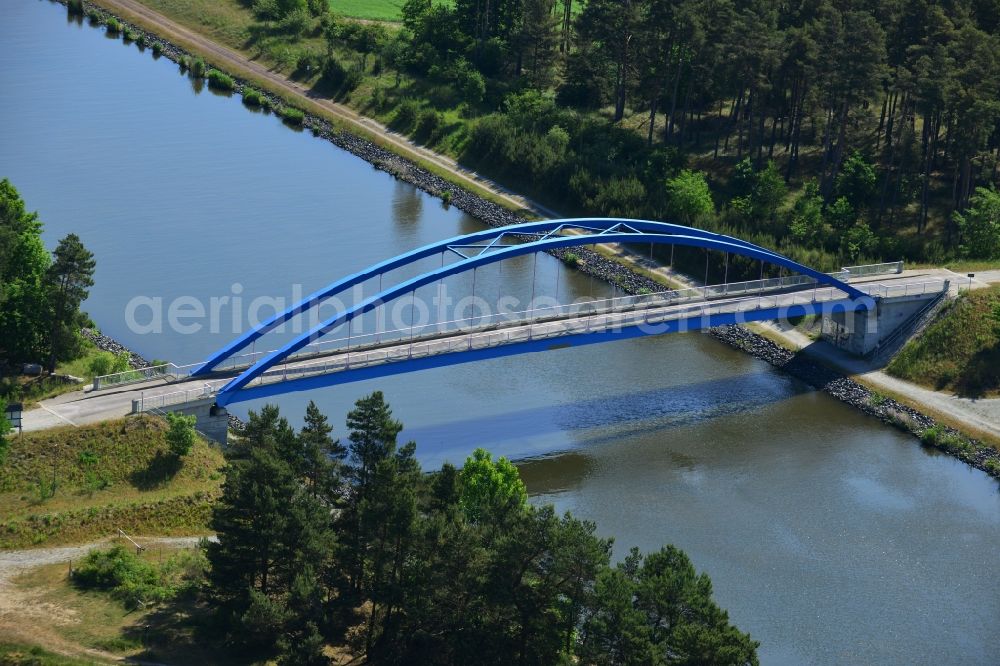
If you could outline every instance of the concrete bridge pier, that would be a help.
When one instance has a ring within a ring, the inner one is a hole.
[[[214,396],[160,408],[156,411],[177,413],[196,417],[195,427],[202,435],[224,446],[227,444],[229,424],[228,412],[225,407],[216,405]],[[132,413],[140,413],[140,400],[133,400]]]
[[[943,290],[920,294],[885,297],[878,299],[874,310],[865,311],[839,312],[822,315],[822,338],[839,348],[859,356],[866,356],[875,351],[900,329],[909,325],[921,316],[931,306],[948,293],[949,282],[945,280]]]

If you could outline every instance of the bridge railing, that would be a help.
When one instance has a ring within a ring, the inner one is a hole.
[[[533,316],[500,330],[476,325],[474,316],[464,320],[473,330],[428,339],[419,337],[424,331],[417,330],[411,340],[400,345],[371,349],[342,350],[341,354],[311,363],[288,361],[282,366],[268,370],[257,379],[256,383],[269,383],[442,354],[488,348],[518,342],[562,337],[569,334],[598,332],[642,325],[654,326],[673,319],[704,317],[718,314],[745,312],[761,309],[784,307],[846,298],[842,291],[832,287],[825,287],[815,290],[770,295],[759,294],[757,298],[689,303],[670,301],[630,310],[587,311],[570,318],[552,316],[553,307],[527,311]]]
[[[198,387],[184,390],[148,396],[141,394],[139,398],[132,401],[132,413],[139,413],[161,409],[170,406],[212,397],[225,382],[220,380],[219,382],[208,382]]]
[[[465,318],[443,320],[407,327],[343,334],[309,344],[301,351],[288,357],[289,361],[301,360],[313,356],[333,353],[342,348],[363,346],[405,337],[425,335],[429,330],[442,334],[465,329],[473,326],[480,327],[506,324],[522,320],[569,316],[589,313],[619,311],[644,307],[656,304],[692,302],[753,294],[770,291],[814,287],[817,280],[807,276],[792,275],[744,282],[666,290],[647,294],[629,295],[611,298],[582,300],[575,303],[532,308],[523,310],[479,314]],[[248,367],[273,350],[252,352],[233,357],[218,369],[231,370]]]
[[[904,266],[904,261],[897,261],[895,262],[889,262],[874,264],[845,267],[840,271],[848,273],[849,277],[862,277],[876,275],[899,274],[903,272]]]
[[[941,279],[934,279],[925,281],[895,285],[891,284],[887,285],[881,283],[860,285],[859,289],[871,295],[883,298],[913,296],[939,293],[950,289],[950,281]]]
[[[293,361],[335,352],[341,348],[366,345],[425,334],[428,327],[434,327],[439,334],[471,327],[506,324],[521,318],[536,319],[562,317],[572,314],[621,311],[665,303],[680,303],[743,296],[783,290],[815,288],[818,282],[810,276],[790,275],[775,278],[666,290],[649,294],[629,295],[606,299],[592,299],[586,302],[509,312],[484,314],[467,318],[435,322],[422,326],[353,333],[312,343],[288,360]],[[155,366],[95,377],[93,389],[98,390],[161,378],[174,381],[188,377],[200,364],[179,365],[168,363]],[[828,275],[844,281],[852,277],[899,273],[903,267],[902,261],[868,265],[846,267]],[[274,350],[251,351],[228,358],[216,371],[238,371],[249,367]]]
[[[133,384],[160,378],[179,379],[189,376],[191,371],[200,364],[191,364],[180,366],[173,363],[167,363],[98,376],[93,379],[93,390],[100,390],[128,384]]]

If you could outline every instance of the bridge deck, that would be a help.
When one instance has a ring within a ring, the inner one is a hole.
[[[860,306],[837,289],[814,287],[780,293],[719,297],[698,302],[681,302],[666,295],[653,295],[643,300],[595,310],[549,308],[527,313],[529,320],[479,322],[476,318],[450,323],[458,328],[427,333],[405,329],[379,332],[377,342],[369,342],[376,335],[357,336],[354,346],[312,353],[308,358],[293,359],[266,372],[237,394],[223,394],[224,403],[266,396],[295,389],[291,386],[279,388],[274,385],[299,382],[310,378],[327,377],[302,388],[353,381],[400,372],[403,368],[385,368],[390,365],[432,367],[460,362],[455,359],[444,360],[438,357],[465,355],[471,360],[601,341],[695,329],[727,323],[775,318],[778,314],[793,315],[828,312],[832,309],[856,309]],[[214,396],[229,382],[232,372],[225,377],[211,380],[193,379],[189,382],[198,386],[141,398],[139,410],[162,407]],[[865,285],[864,290],[877,298],[940,291],[941,281]]]

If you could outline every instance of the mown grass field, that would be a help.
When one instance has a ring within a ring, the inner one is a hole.
[[[224,457],[218,448],[198,439],[190,454],[178,462],[169,454],[164,434],[167,426],[160,418],[141,416],[76,428],[68,427],[14,436],[6,464],[0,469],[0,548],[10,548],[77,543],[113,535],[120,528],[131,534],[157,536],[206,533],[211,501],[218,494]]]
[[[921,335],[907,344],[888,366],[889,374],[940,390],[947,390],[968,396],[980,396],[996,394],[1000,389],[1000,285],[989,288],[963,293],[956,301],[945,307]]]
[[[405,0],[330,0],[330,6],[338,14],[348,17],[384,21],[401,21],[401,8]]]

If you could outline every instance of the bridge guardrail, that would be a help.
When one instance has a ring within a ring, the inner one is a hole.
[[[663,303],[661,308],[624,312],[589,313],[577,319],[541,322],[526,322],[521,326],[501,331],[474,331],[442,339],[418,341],[389,348],[363,351],[345,351],[339,356],[315,362],[288,367],[288,363],[263,373],[255,384],[269,383],[408,359],[419,358],[465,350],[480,349],[526,340],[556,338],[568,333],[594,332],[619,327],[646,324],[654,325],[674,318],[717,314],[810,303],[818,299],[820,293],[810,292],[761,296],[756,299],[719,302],[704,301],[681,309],[676,308],[677,303]],[[837,288],[825,287],[820,290],[825,301],[836,297],[842,293]]]
[[[214,383],[206,383],[196,388],[149,396],[141,394],[139,399],[132,399],[132,413],[140,413],[205,398],[212,397],[224,382],[216,382]]]
[[[509,323],[515,315],[528,315],[532,319],[563,316],[577,312],[587,305],[594,312],[604,311],[611,312],[650,306],[662,302],[679,303],[758,294],[770,291],[817,286],[817,280],[801,274],[758,280],[666,290],[649,294],[631,295],[608,299],[598,299],[580,304],[563,305],[513,312],[482,315],[465,319],[436,322],[417,328],[415,333],[420,334],[429,326],[439,327],[440,331],[460,330],[471,321],[476,326]],[[288,358],[290,363],[313,355],[331,353],[346,344],[347,348],[390,340],[394,335],[400,338],[415,335],[414,327],[403,329],[378,330],[374,332],[358,333],[312,343],[302,351]],[[199,364],[177,365],[170,363],[101,376],[94,379],[94,391],[159,378],[184,379]],[[899,274],[903,268],[903,261],[845,267],[828,275],[846,282],[849,278],[882,274]],[[232,357],[217,369],[235,371],[249,367],[274,350],[249,352]]]
[[[881,283],[860,285],[859,289],[873,296],[884,298],[892,297],[925,295],[931,293],[938,293],[950,289],[950,282],[941,278],[913,283],[909,283],[898,285],[886,285]]]
[[[841,272],[849,273],[849,277],[860,277],[876,275],[899,274],[903,272],[904,266],[904,262],[901,260],[894,262],[887,262],[883,263],[845,267],[841,269]]]
[[[95,377],[93,381],[93,390],[100,390],[117,386],[137,383],[154,379],[171,377],[175,379],[179,379],[190,375],[190,371],[199,364],[190,364],[178,367],[174,362],[159,365],[140,368]]]

